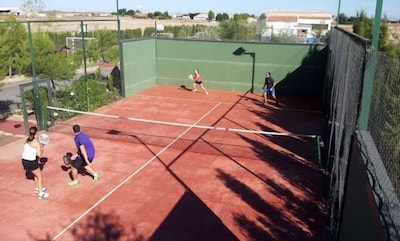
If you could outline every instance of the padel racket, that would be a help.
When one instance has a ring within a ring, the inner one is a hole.
[[[49,138],[47,134],[43,133],[42,132],[39,136],[39,142],[42,147],[48,144],[49,142]]]
[[[189,79],[187,80],[193,80],[193,75],[191,74],[190,75],[189,74],[187,78]]]
[[[69,165],[71,164],[71,154],[70,156],[67,152],[67,154],[63,156],[63,160],[64,164],[68,166]]]

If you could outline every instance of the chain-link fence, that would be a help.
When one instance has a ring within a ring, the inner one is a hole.
[[[365,50],[368,43],[366,40],[358,42],[355,41],[355,37],[347,34],[344,32],[333,28],[329,47],[330,49],[330,64],[328,72],[327,90],[329,91],[328,95],[326,99],[329,121],[329,126],[327,135],[328,141],[328,155],[332,157],[327,159],[327,168],[330,173],[330,180],[329,184],[330,194],[328,200],[330,208],[329,213],[330,217],[330,229],[333,233],[337,232],[340,220],[340,214],[343,209],[344,190],[346,181],[346,176],[351,142],[351,138],[356,128],[356,124],[358,115],[358,107],[356,103],[359,102],[362,85]]]
[[[378,52],[377,59],[377,64],[371,105],[370,118],[368,129],[370,132],[378,149],[397,195],[400,199],[400,63]]]
[[[400,96],[399,63],[380,53],[373,52],[369,40],[337,28],[332,31],[329,47],[331,53],[327,70],[326,107],[329,124],[327,136],[328,149],[327,168],[329,174],[329,195],[328,199],[330,227],[333,237],[337,239],[342,214],[345,195],[345,188],[349,174],[348,170],[352,139],[359,128],[359,122],[367,121],[369,131],[372,137],[372,144],[376,146],[378,156],[373,160],[368,159],[374,156],[363,153],[366,160],[366,170],[369,174],[371,188],[377,203],[377,208],[380,213],[380,218],[385,228],[388,241],[400,236],[395,230],[400,221],[395,222],[397,216],[391,214],[390,207],[397,205],[400,194],[399,184],[400,180]],[[368,80],[374,76],[372,97],[364,89]],[[364,100],[371,101],[371,106],[366,109],[360,108]],[[383,165],[376,165],[370,169],[371,163],[376,163],[382,160]],[[368,111],[367,120],[363,120],[363,111]],[[384,212],[382,205],[388,205],[388,212]],[[390,181],[384,181],[387,172]],[[363,146],[371,146],[370,142]],[[375,168],[381,166],[380,170]]]

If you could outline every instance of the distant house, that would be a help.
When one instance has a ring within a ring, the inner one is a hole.
[[[295,38],[295,42],[304,43],[310,43],[319,42],[320,38],[326,34],[331,28],[333,19],[333,15],[331,13],[323,12],[287,12],[273,11],[266,14],[266,25],[263,31],[262,36],[263,40],[267,42],[271,40],[273,36],[277,36],[284,35]]]
[[[0,10],[0,15],[10,15],[12,14],[18,16],[22,13],[21,12],[18,8],[9,7],[11,8],[4,7],[1,7]]]
[[[200,13],[198,14],[192,14],[195,16],[191,17],[191,19],[198,20],[208,20],[208,13]]]
[[[191,13],[187,14],[178,14],[174,17],[180,19],[199,20],[208,20],[208,13]]]

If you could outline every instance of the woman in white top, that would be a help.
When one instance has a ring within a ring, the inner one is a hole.
[[[37,161],[37,158],[40,158],[41,154],[42,154],[43,150],[39,143],[35,138],[37,130],[36,126],[29,129],[29,136],[26,141],[24,145],[22,156],[22,164],[25,170],[32,173],[34,176],[35,188],[34,192],[37,193],[39,199],[47,198],[50,195],[44,191],[47,189],[42,186],[42,172],[40,167]]]

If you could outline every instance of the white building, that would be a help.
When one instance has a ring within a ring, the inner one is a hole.
[[[0,14],[5,15],[11,14],[13,15],[17,15],[17,16],[21,14],[22,11],[20,9],[13,7],[0,7]]]
[[[194,20],[204,20],[204,21],[208,20],[208,13],[191,13],[187,14],[175,14],[174,13],[173,18],[181,19]]]
[[[266,26],[262,34],[264,41],[270,41],[273,36],[281,36],[283,35],[291,37],[297,42],[302,43],[310,43],[319,42],[320,37],[324,36],[331,28],[333,19],[333,15],[331,13],[323,12],[287,12],[273,11],[266,13]]]

